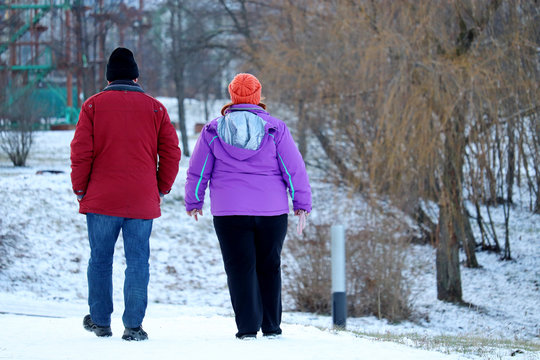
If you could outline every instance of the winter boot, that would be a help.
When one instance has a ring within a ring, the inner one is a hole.
[[[142,328],[142,326],[140,326],[136,328],[125,328],[124,333],[122,337],[123,340],[132,341],[141,341],[146,340],[148,339],[148,335]]]
[[[279,329],[278,330],[270,332],[263,332],[263,337],[271,339],[273,338],[277,338],[281,337],[282,331],[283,330]]]
[[[112,336],[111,326],[100,326],[96,324],[92,321],[91,317],[89,314],[84,317],[83,322],[83,328],[90,332],[94,332],[98,337],[108,337]]]
[[[235,335],[237,339],[244,340],[255,340],[257,335],[255,334],[257,333],[238,333]]]

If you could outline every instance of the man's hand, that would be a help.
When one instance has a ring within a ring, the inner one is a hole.
[[[200,214],[200,216],[203,216],[203,212],[202,209],[194,209],[190,211],[187,211],[187,214],[194,217],[195,221],[198,221],[198,214]]]

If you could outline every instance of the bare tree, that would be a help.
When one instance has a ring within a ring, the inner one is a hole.
[[[516,124],[523,120],[523,112],[538,106],[538,59],[535,36],[539,5],[528,1],[503,2],[482,0],[417,2],[413,1],[378,1],[330,2],[314,0],[292,1],[272,1],[281,10],[272,12],[264,19],[272,24],[258,43],[256,54],[264,83],[277,90],[275,97],[294,108],[302,104],[309,128],[334,166],[332,172],[354,189],[389,198],[393,204],[412,214],[419,208],[420,200],[430,200],[438,203],[439,213],[436,237],[438,299],[461,303],[462,297],[459,261],[459,246],[463,246],[469,267],[479,266],[475,256],[476,244],[464,203],[474,187],[478,198],[487,199],[489,193],[510,198],[515,158],[508,150],[515,147]],[[502,159],[494,156],[498,145],[507,156]],[[494,184],[486,186],[485,178],[494,180]],[[492,169],[501,169],[502,173],[494,173]],[[509,220],[509,206],[505,211]]]
[[[170,56],[168,63],[171,67],[175,93],[178,102],[179,118],[179,126],[181,134],[183,153],[188,157],[190,153],[186,130],[184,101],[188,96],[208,92],[209,86],[218,76],[224,65],[230,61],[231,57],[228,53],[227,39],[221,37],[227,32],[222,23],[223,15],[212,1],[190,1],[168,0],[165,7],[169,15]],[[212,62],[215,66],[211,71],[203,71],[204,65],[210,59],[218,59]],[[194,76],[195,73],[201,74],[204,72],[203,76]]]

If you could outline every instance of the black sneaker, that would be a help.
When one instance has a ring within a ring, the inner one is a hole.
[[[271,332],[263,332],[263,337],[271,339],[272,338],[277,338],[281,336],[282,332],[282,331],[280,328],[279,330]]]
[[[108,337],[112,336],[111,326],[100,326],[96,324],[92,321],[91,317],[89,314],[84,317],[83,322],[83,328],[90,332],[94,332],[98,337]]]
[[[148,335],[142,328],[142,326],[140,326],[136,328],[125,328],[124,333],[122,337],[123,340],[132,341],[143,341],[148,339]]]
[[[237,339],[244,340],[252,340],[256,339],[256,333],[238,333],[235,335]]]

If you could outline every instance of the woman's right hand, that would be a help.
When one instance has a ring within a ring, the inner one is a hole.
[[[299,216],[299,221],[297,227],[297,233],[298,235],[302,235],[302,233],[306,225],[306,218],[309,213],[302,209],[299,209],[294,211],[295,216]]]
[[[194,209],[190,211],[186,211],[189,216],[193,216],[196,222],[197,220],[198,222],[198,214],[200,214],[200,216],[203,216],[203,212],[202,209]]]

